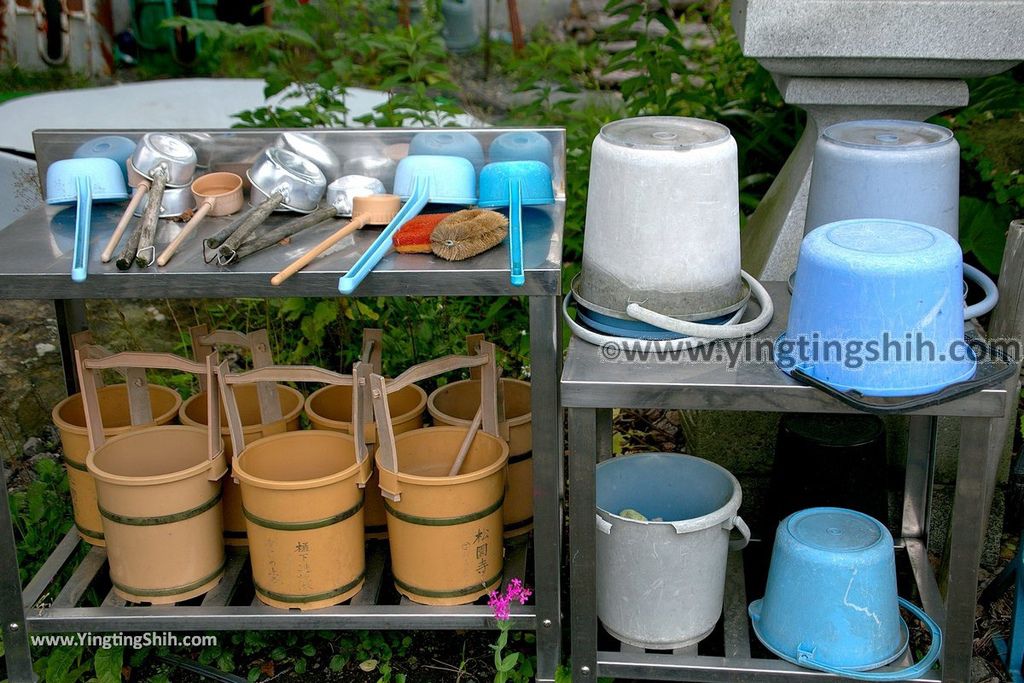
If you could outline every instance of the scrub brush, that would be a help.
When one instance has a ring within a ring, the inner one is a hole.
[[[396,251],[403,253],[431,253],[431,235],[437,225],[444,219],[452,215],[451,213],[442,213],[440,214],[422,214],[406,222],[395,234],[392,239]]]
[[[455,212],[437,225],[430,237],[430,246],[434,254],[446,260],[453,261],[468,259],[486,251],[501,243],[508,233],[508,219],[502,214],[490,210],[473,209]]]

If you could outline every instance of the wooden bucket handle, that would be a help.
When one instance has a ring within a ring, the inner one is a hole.
[[[373,374],[369,379],[378,436],[378,449],[382,466],[379,470],[381,494],[395,502],[401,499],[401,488],[398,478],[399,466],[387,395],[420,381],[458,369],[481,368],[481,394],[482,430],[500,439],[497,406],[497,376],[495,347],[491,342],[480,341],[476,355],[469,356],[449,355],[413,366],[392,380],[387,380],[379,374]]]
[[[353,423],[353,436],[355,443],[357,461],[360,466],[360,475],[356,482],[360,488],[364,487],[372,469],[363,435],[363,409],[359,402],[361,390],[360,381],[365,385],[370,369],[362,363],[357,363],[353,369],[353,375],[346,375],[314,366],[298,366],[272,365],[239,373],[232,373],[226,361],[219,365],[216,375],[221,388],[220,394],[224,404],[230,434],[237,453],[241,453],[245,443],[243,426],[232,386],[257,383],[302,382],[352,387]]]
[[[251,356],[253,367],[258,369],[274,364],[267,329],[259,329],[246,334],[229,330],[216,330],[210,333],[207,325],[203,324],[189,328],[195,359],[205,358],[218,347],[227,346],[248,350]],[[264,426],[275,424],[283,418],[283,412],[277,387],[270,383],[257,384],[258,405],[260,413],[260,424]],[[201,387],[205,392],[206,386],[201,381]]]
[[[154,422],[150,405],[146,369],[176,370],[206,377],[209,385],[213,387],[208,404],[208,457],[211,463],[210,481],[219,480],[227,471],[222,440],[220,435],[221,427],[218,392],[215,381],[210,381],[214,375],[217,362],[216,354],[210,354],[202,364],[168,353],[152,353],[130,352],[104,355],[97,357],[85,357],[87,349],[75,349],[76,365],[78,370],[90,447],[93,452],[105,443],[102,420],[97,391],[97,377],[99,371],[111,369],[125,369],[131,424],[135,426],[149,425]],[[90,347],[87,352],[97,354],[98,347]]]
[[[101,358],[108,355],[113,355],[107,349],[94,343],[92,335],[89,330],[84,330],[71,335],[72,348],[75,350],[82,349],[84,357],[95,358]],[[105,386],[101,370],[93,370],[96,377],[96,384],[98,388]],[[126,373],[121,369],[116,369],[118,373],[123,379]],[[78,369],[76,365],[76,376]]]
[[[361,362],[369,364],[371,372],[375,374],[383,374],[382,369],[382,353],[383,331],[378,328],[365,328],[363,331],[361,352],[360,357]]]

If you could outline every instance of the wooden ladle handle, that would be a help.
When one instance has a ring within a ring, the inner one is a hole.
[[[362,214],[355,217],[343,227],[335,232],[290,264],[271,279],[271,285],[279,285],[299,271],[332,246],[350,234],[363,227],[369,220],[371,214]]]
[[[214,203],[212,199],[207,199],[203,203],[170,244],[165,249],[157,259],[157,266],[165,266],[169,261],[184,240],[197,228],[199,224],[212,208]]]
[[[148,192],[151,186],[149,180],[145,180],[136,187],[132,196],[125,210],[105,248],[101,255],[102,262],[106,263],[110,261],[123,235],[133,216],[135,210],[141,201],[143,196]]]

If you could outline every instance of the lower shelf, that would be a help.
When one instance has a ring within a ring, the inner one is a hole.
[[[430,630],[493,629],[497,625],[487,604],[442,607],[419,605],[399,597],[388,585],[388,550],[387,541],[369,541],[366,547],[366,579],[363,589],[345,604],[317,610],[285,610],[266,606],[254,598],[248,552],[245,547],[228,547],[225,574],[220,583],[206,594],[184,603],[157,606],[128,604],[110,589],[105,549],[92,546],[59,591],[51,591],[56,576],[69,564],[81,542],[75,529],[71,529],[22,593],[28,630],[41,633],[68,632],[239,630],[391,629]],[[526,577],[530,535],[506,543],[503,588],[512,577]],[[511,617],[517,629],[534,630],[537,621],[533,604],[513,608]],[[98,606],[79,606],[89,594],[105,596]]]
[[[802,668],[776,658],[752,657],[743,552],[731,552],[728,560],[721,634],[723,656],[707,656],[698,654],[698,645],[670,653],[651,652],[623,644],[618,651],[602,650],[597,651],[597,675],[603,677],[714,683],[733,683],[738,680],[747,683],[785,683],[805,681],[831,681],[846,680],[833,675]],[[905,555],[924,608],[939,624],[943,624],[943,607],[936,581],[927,559],[927,550],[923,542],[915,539],[905,539],[897,547],[897,552]],[[925,682],[942,681],[940,670],[934,669],[925,676],[910,680]],[[909,662],[903,660],[877,671],[901,668]]]

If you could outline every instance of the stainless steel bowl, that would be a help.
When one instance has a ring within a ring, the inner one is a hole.
[[[164,133],[147,133],[140,140],[131,159],[134,169],[147,178],[151,180],[158,169],[163,168],[168,178],[167,183],[168,187],[183,187],[190,184],[197,165],[197,156],[195,151],[188,143],[176,136]]]
[[[342,175],[342,165],[337,155],[323,143],[310,134],[294,132],[285,132],[278,136],[273,146],[293,152],[311,161],[319,167],[329,181],[337,178]]]
[[[383,183],[378,179],[360,175],[347,175],[332,181],[327,189],[327,203],[335,208],[337,216],[348,217],[353,216],[353,205],[355,197],[383,194],[387,193]]]
[[[174,134],[194,148],[197,156],[197,167],[203,169],[207,169],[211,166],[213,153],[217,143],[213,136],[209,133],[193,132],[182,132]]]
[[[282,148],[271,147],[263,151],[246,174],[252,186],[251,204],[259,205],[275,192],[281,192],[285,197],[279,209],[303,213],[308,213],[314,210],[323,196],[327,185],[326,177],[319,167],[308,159]]]
[[[160,218],[172,218],[180,216],[187,212],[195,209],[195,199],[190,186],[176,188],[166,188],[161,199]],[[142,216],[148,203],[150,194],[146,193],[134,212],[136,216]]]

